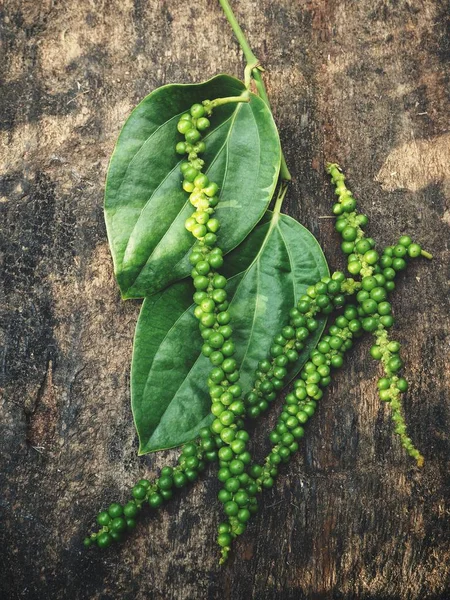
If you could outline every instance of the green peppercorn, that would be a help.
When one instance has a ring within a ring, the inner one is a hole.
[[[144,486],[137,484],[139,485],[134,486],[132,490],[132,494],[135,499],[141,499],[145,498],[146,494],[146,489]]]
[[[408,248],[408,254],[412,259],[421,255],[422,249],[420,245],[415,243],[411,243]]]
[[[190,109],[190,113],[193,118],[198,119],[204,117],[205,113],[205,107],[200,104],[194,104]]]
[[[110,523],[111,519],[111,518],[107,511],[101,511],[97,516],[97,523],[101,526],[106,526]]]
[[[112,544],[113,539],[109,533],[106,532],[102,532],[96,539],[97,543],[100,548],[106,548]]]

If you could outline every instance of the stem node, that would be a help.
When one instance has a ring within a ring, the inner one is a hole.
[[[249,88],[252,79],[254,80],[258,94],[272,113],[264,83],[260,74],[264,70],[259,61],[254,54],[232,10],[228,0],[218,0],[228,21],[235,35],[243,52],[247,64],[244,71],[244,82],[247,89]],[[283,152],[281,152],[281,156],[280,177],[283,182],[289,182],[292,178],[287,166]]]

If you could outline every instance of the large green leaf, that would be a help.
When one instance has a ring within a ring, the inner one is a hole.
[[[206,384],[211,367],[208,359],[201,354],[201,339],[198,333],[198,323],[193,313],[192,295],[193,289],[190,280],[176,284],[144,301],[136,330],[131,377],[132,410],[140,442],[139,454],[143,454],[160,449],[174,447],[194,438],[200,429],[211,422],[209,397]],[[328,273],[328,268],[319,244],[308,230],[288,216],[268,213],[242,244],[228,255],[223,274],[229,278],[227,288],[231,300],[230,309],[243,390],[248,391],[251,387],[258,361],[267,355],[272,337],[287,323],[289,310],[309,286]],[[291,378],[299,371],[309,351],[317,342],[323,328],[320,328],[311,339],[308,347],[290,373]]]
[[[225,75],[220,75],[202,84],[190,85],[167,85],[156,90],[144,99],[133,111],[122,129],[109,166],[105,195],[105,217],[116,277],[124,298],[145,297],[188,275],[190,271],[188,256],[195,239],[184,227],[184,222],[193,210],[181,186],[182,180],[179,165],[181,158],[175,152],[175,143],[181,139],[176,127],[178,117],[195,102],[219,97],[240,95],[245,88],[241,81]],[[261,99],[251,93],[251,102],[226,105],[216,108],[211,119],[211,128],[205,138],[207,149],[203,156],[209,177],[220,186],[220,202],[217,209],[217,216],[221,223],[219,243],[224,252],[228,252],[242,242],[263,215],[272,196],[278,176],[281,153],[277,130],[269,110]]]

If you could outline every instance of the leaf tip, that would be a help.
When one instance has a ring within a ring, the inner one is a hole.
[[[138,457],[142,456],[146,454],[147,454],[148,451],[144,450],[146,449],[144,448],[140,445],[138,451],[137,456],[138,454]]]

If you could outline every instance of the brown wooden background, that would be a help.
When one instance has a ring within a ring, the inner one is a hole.
[[[115,499],[123,499],[134,481],[176,458],[172,451],[139,459],[129,405],[129,374],[132,338],[140,303],[121,301],[113,278],[102,213],[102,197],[106,168],[118,131],[135,103],[164,83],[201,81],[217,73],[243,74],[242,56],[216,1],[210,0],[5,0],[0,7],[3,45],[1,110],[1,171],[0,208],[2,215],[1,375],[2,379],[1,458],[2,566],[0,597],[8,600],[85,599],[204,599],[450,599],[449,562],[449,375],[449,148],[447,3],[435,0],[235,0],[234,7],[266,72],[267,85],[294,182],[285,208],[318,236],[333,269],[343,266],[332,221],[318,218],[330,214],[331,192],[322,166],[326,159],[339,161],[371,222],[370,231],[383,246],[407,232],[436,256],[432,263],[416,260],[395,293],[396,335],[404,345],[405,373],[411,384],[405,403],[411,433],[427,460],[420,473],[403,453],[392,433],[388,409],[378,401],[375,389],[378,367],[368,357],[369,340],[362,342],[335,381],[310,425],[299,456],[285,469],[275,489],[264,496],[258,516],[236,546],[235,556],[225,568],[218,568],[214,537],[219,515],[215,477],[207,477],[166,506],[155,519],[145,519],[126,545],[104,552],[84,552],[79,545],[97,510]]]

